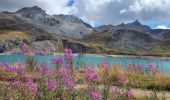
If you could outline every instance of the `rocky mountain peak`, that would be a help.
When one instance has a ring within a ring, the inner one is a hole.
[[[126,24],[123,23],[119,25],[116,25],[119,27],[129,29],[135,29],[144,31],[148,32],[152,29],[150,27],[146,25],[142,25],[139,21],[138,19],[134,21],[134,22]]]
[[[134,25],[142,25],[139,21],[138,19],[136,20],[130,24]]]
[[[46,12],[39,7],[38,6],[35,6],[31,7],[27,7],[20,9],[17,11],[15,12],[18,14],[20,14],[25,17],[32,18],[36,16],[37,15],[43,16],[47,15]]]
[[[84,22],[84,21],[73,15],[66,15],[61,14],[57,15],[53,15],[55,19],[66,22],[77,23],[81,23],[90,28],[91,28],[93,27],[89,24]]]

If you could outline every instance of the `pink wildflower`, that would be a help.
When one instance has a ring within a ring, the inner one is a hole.
[[[59,70],[59,74],[62,76],[67,77],[68,75],[68,69],[66,68],[60,68]]]
[[[57,88],[57,84],[56,80],[50,80],[47,85],[48,89],[52,91],[53,91]]]
[[[96,91],[92,91],[91,94],[93,100],[102,100],[102,94],[100,92]]]
[[[56,64],[60,64],[59,65],[63,64],[63,60],[60,58],[54,58],[50,60],[52,61],[52,62]]]
[[[87,71],[85,72],[88,80],[94,81],[95,80],[99,77],[99,73],[98,75],[93,68],[89,67],[85,70]]]
[[[33,85],[33,80],[34,79],[30,78],[28,79],[27,79],[26,83],[29,85]]]
[[[116,86],[115,86],[111,88],[112,93],[115,94],[119,94],[120,92],[120,88]]]
[[[105,61],[104,60],[101,64],[101,66],[105,69],[107,69],[109,67],[109,63]]]
[[[38,89],[35,84],[30,86],[29,85],[28,91],[29,93],[37,95]]]
[[[19,88],[21,86],[21,82],[19,81],[14,81],[13,84],[14,86]]]
[[[64,51],[64,56],[66,60],[71,61],[73,57],[73,54],[71,49],[69,49],[65,48]]]
[[[126,94],[128,98],[129,99],[133,99],[134,97],[134,95],[132,91],[130,90],[128,90],[127,89]]]
[[[149,71],[153,73],[154,74],[158,71],[156,65],[154,64],[149,64],[148,67]]]
[[[116,77],[116,82],[119,84],[126,84],[128,82],[125,76],[121,75],[120,75]]]
[[[67,87],[71,89],[75,89],[73,88],[77,85],[71,80],[70,80],[66,82]]]
[[[40,66],[39,68],[39,72],[43,74],[48,74],[48,76],[51,72],[51,70],[49,66]]]

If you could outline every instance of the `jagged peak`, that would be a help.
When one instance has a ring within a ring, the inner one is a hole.
[[[45,11],[39,7],[38,6],[34,6],[32,7],[28,7],[22,8],[15,12],[18,13],[27,14],[31,14],[35,15],[36,14],[47,15]]]
[[[130,24],[137,25],[142,25],[139,21],[138,19],[133,22]]]

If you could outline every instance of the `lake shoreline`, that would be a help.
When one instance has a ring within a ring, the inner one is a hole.
[[[142,58],[140,57],[152,59],[153,58],[157,58],[161,59],[159,58],[163,59],[161,60],[170,59],[170,56],[158,56],[144,55],[116,55],[102,54],[88,54],[74,53],[74,56],[79,56],[77,55],[81,56],[85,55],[88,56],[103,57],[121,57],[122,58],[123,57],[130,58],[128,57],[133,58],[131,57],[138,58]],[[1,53],[0,56],[3,55],[24,55],[26,54],[14,54],[10,52],[6,52],[8,53]],[[65,54],[63,53],[54,53],[50,55],[44,55],[47,56],[53,56],[57,55],[61,56]],[[43,56],[43,55],[30,54],[30,55]],[[25,55],[27,56],[27,54]]]

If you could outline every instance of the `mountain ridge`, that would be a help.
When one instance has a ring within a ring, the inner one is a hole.
[[[53,48],[55,46],[58,52],[63,51],[60,49],[67,47],[78,53],[80,52],[91,53],[95,53],[118,54],[135,54],[150,55],[155,54],[166,55],[170,55],[170,46],[167,44],[170,43],[170,30],[155,29],[151,29],[149,26],[141,24],[138,19],[131,23],[116,25],[103,25],[99,27],[95,28],[90,25],[82,20],[72,15],[62,15],[64,14],[56,15],[49,15],[43,10],[37,6],[32,7],[27,7],[20,9],[17,11],[12,13],[10,12],[4,12],[0,13],[0,33],[1,29],[4,37],[4,30],[9,34],[14,34],[9,32],[13,31],[17,31],[15,35],[17,35],[17,33],[25,35],[28,34],[32,37],[32,40],[28,39],[27,41],[31,44],[43,44],[41,43],[34,43],[37,41],[48,41],[49,45]],[[10,40],[3,40],[7,43]],[[14,39],[11,36],[11,40]],[[4,45],[2,42],[0,45]],[[50,45],[53,44],[53,46]]]

